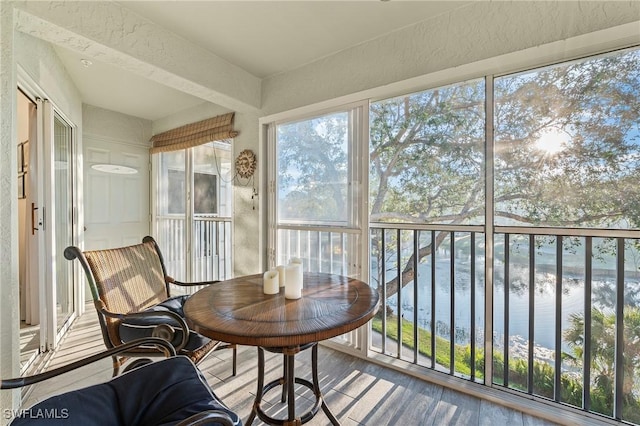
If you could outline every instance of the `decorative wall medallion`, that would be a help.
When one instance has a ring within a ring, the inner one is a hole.
[[[257,160],[255,155],[252,150],[246,149],[241,152],[236,159],[235,163],[236,171],[239,176],[243,178],[247,178],[251,177],[254,173],[257,165]]]

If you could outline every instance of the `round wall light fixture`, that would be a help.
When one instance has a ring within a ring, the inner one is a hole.
[[[107,173],[118,174],[134,174],[138,173],[138,170],[127,166],[110,164],[95,164],[90,167],[95,170]]]

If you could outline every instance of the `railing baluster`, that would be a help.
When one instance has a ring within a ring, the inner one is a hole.
[[[219,279],[219,262],[221,257],[218,251],[220,242],[217,238],[217,222],[211,222],[207,221],[205,227],[207,235],[206,253],[208,257],[207,268],[207,279]]]
[[[509,318],[509,304],[510,282],[510,234],[505,233],[504,254],[504,269],[505,267],[504,276],[504,344],[503,349],[504,353],[503,380],[503,384],[505,387],[509,387],[509,345],[510,341]]]
[[[334,262],[333,240],[333,232],[329,232],[328,234],[329,244],[329,250],[330,260],[329,269],[329,273],[333,274],[334,272],[333,266]]]
[[[345,268],[346,262],[345,238],[345,233],[340,233],[339,236],[340,236],[341,260],[340,266],[341,270],[340,274],[343,275],[347,275],[347,273],[344,268]]]
[[[624,374],[625,370],[624,365],[624,275],[625,253],[625,238],[617,238],[617,250],[616,295],[616,342],[615,347],[616,351],[615,370],[614,419],[622,420],[623,406]]]
[[[455,339],[456,335],[455,324],[455,232],[451,231],[450,234],[450,340],[450,374],[454,376],[455,370]]]
[[[431,359],[432,363],[431,368],[435,370],[436,362],[436,325],[435,327],[436,319],[435,309],[436,305],[436,235],[435,230],[431,230],[431,244],[432,248],[431,255],[431,326]]]
[[[307,258],[306,262],[307,266],[306,271],[311,271],[311,260],[312,256],[311,247],[311,239],[312,231],[308,230],[307,233],[307,242],[306,246],[307,254],[306,252]]]
[[[401,232],[399,228],[396,233],[396,250],[397,264],[396,268],[397,284],[397,293],[396,291],[397,306],[397,358],[402,358],[402,344],[403,340],[402,331],[402,319],[403,315],[402,310],[402,281],[401,258]]]
[[[318,257],[317,255],[318,261],[318,271],[322,272],[322,238],[321,231],[315,231],[317,232],[318,246]]]
[[[418,327],[419,326],[418,319],[418,294],[419,290],[418,283],[418,264],[419,242],[419,231],[414,229],[413,234],[413,274],[413,291],[414,295],[413,302],[413,328],[414,356],[414,364],[418,363],[419,346]]]
[[[585,268],[584,315],[584,333],[583,370],[583,406],[586,411],[590,411],[590,398],[591,366],[591,348],[592,322],[592,296],[593,258],[592,237],[586,237],[585,246]]]
[[[476,335],[475,331],[476,327],[475,321],[476,311],[475,306],[476,302],[475,298],[476,298],[475,290],[476,282],[475,277],[476,271],[475,264],[476,258],[475,241],[476,233],[471,231],[470,236],[470,299],[471,297],[470,306],[470,365],[470,380],[475,382],[475,362],[476,354],[475,350],[476,342]]]
[[[556,292],[555,297],[556,301],[555,320],[555,368],[554,399],[557,403],[561,401],[561,377],[562,359],[561,355],[562,351],[561,344],[562,346],[561,324],[562,314],[562,288],[563,254],[563,236],[558,236],[556,240]]]
[[[382,256],[381,254],[382,264],[381,270],[382,276],[381,282],[382,290],[382,353],[385,354],[386,352],[387,324],[386,325],[387,307],[387,300],[386,277],[386,240],[385,242],[386,234],[385,229],[382,229],[381,238],[381,242],[382,246],[381,250]]]
[[[529,302],[528,329],[529,333],[528,340],[528,380],[527,386],[529,394],[533,394],[533,374],[534,364],[535,324],[534,320],[535,310],[535,235],[531,234],[529,237]]]

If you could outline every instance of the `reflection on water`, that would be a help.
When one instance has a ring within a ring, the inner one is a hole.
[[[555,276],[547,273],[535,273],[536,285],[534,296],[534,311],[532,315],[534,323],[534,345],[552,350],[555,346],[556,312],[556,287]],[[512,270],[510,280],[508,327],[512,346],[529,339],[529,289],[515,286],[512,283],[519,281],[518,273]],[[455,276],[455,311],[454,320],[456,331],[456,342],[462,344],[469,343],[471,316],[471,283],[469,266],[456,263]],[[448,339],[450,335],[451,290],[450,285],[451,266],[449,259],[439,259],[436,263],[436,296],[435,313],[437,334]],[[561,329],[568,329],[571,315],[584,313],[584,280],[579,277],[565,275],[563,279],[561,300],[562,312]],[[431,266],[427,264],[420,264],[418,270],[417,303],[417,318],[419,327],[431,329]],[[505,297],[504,286],[500,279],[496,279],[493,302],[494,306],[494,345],[498,348],[503,347],[505,327]],[[605,311],[614,312],[615,280],[592,281],[592,305]],[[475,286],[475,302],[476,342],[480,344],[483,340],[484,308],[484,281],[479,275],[485,273],[482,269],[477,274]],[[414,322],[414,286],[411,282],[402,289],[402,315],[405,320]],[[640,283],[636,281],[629,281],[624,284],[628,292],[636,294],[640,293]],[[397,314],[397,294],[387,298],[387,304],[394,314]],[[395,277],[392,270],[387,273],[387,281]],[[562,351],[568,351],[569,347],[563,342]],[[477,263],[483,263],[485,259],[480,259]],[[615,269],[612,273],[615,278]]]

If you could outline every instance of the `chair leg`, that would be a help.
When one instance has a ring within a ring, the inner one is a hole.
[[[237,364],[236,366],[237,358],[237,345],[234,344],[233,347],[233,358],[232,375],[235,377],[237,373]]]

